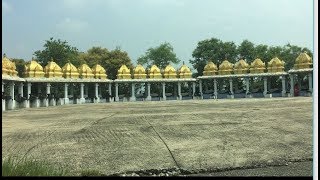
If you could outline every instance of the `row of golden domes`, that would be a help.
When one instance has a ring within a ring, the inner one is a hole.
[[[107,77],[105,69],[101,65],[96,65],[91,69],[88,65],[84,64],[77,68],[69,62],[62,68],[51,60],[44,69],[40,64],[33,60],[25,66],[25,76],[28,77],[44,77],[44,76],[49,78],[54,77],[77,78],[93,78],[106,79]],[[234,65],[226,60],[221,63],[218,70],[217,66],[214,63],[210,62],[205,66],[203,74],[206,75],[215,75],[218,71],[220,75],[226,74],[231,74],[232,70],[236,74],[240,74],[247,73],[249,69],[251,73],[263,73],[265,70],[265,63],[263,63],[261,59],[255,59],[250,66],[244,60],[240,60]],[[176,78],[178,74],[180,78],[190,78],[192,74],[190,70],[187,66],[183,64],[179,70],[177,74],[175,69],[170,65],[166,67],[163,74],[165,78]],[[294,69],[300,69],[311,68],[312,64],[312,60],[310,56],[305,52],[299,54],[295,61]],[[15,63],[10,61],[4,53],[2,60],[2,74],[4,75],[17,76],[18,72],[17,74]],[[276,57],[271,60],[268,64],[268,72],[282,72],[284,69],[284,62]],[[131,78],[130,70],[123,64],[118,71],[118,79],[126,79]],[[162,78],[162,74],[159,68],[154,64],[149,71],[149,78]],[[145,70],[142,65],[138,65],[134,70],[134,78],[145,78],[146,76]]]
[[[24,73],[25,77],[30,78],[38,78],[42,77],[53,78],[53,77],[60,78],[64,77],[65,78],[89,78],[106,79],[107,77],[105,69],[101,66],[97,64],[91,69],[88,65],[84,64],[83,64],[78,68],[76,68],[73,64],[69,62],[65,64],[62,68],[52,60],[43,68],[39,63],[34,60],[32,60],[26,64]]]
[[[257,58],[249,65],[246,61],[242,59],[237,62],[234,64],[230,63],[229,61],[225,60],[220,64],[219,69],[219,71],[217,67],[213,62],[209,61],[207,65],[204,68],[204,70],[203,75],[207,76],[214,75],[218,73],[221,75],[225,75],[230,74],[234,71],[234,74],[244,74],[248,73],[249,70],[251,74],[252,73],[264,73],[266,69],[265,64],[261,59]],[[312,64],[312,60],[310,56],[308,56],[306,52],[302,53],[297,57],[295,62],[294,69],[299,69],[310,68]],[[268,62],[268,66],[267,70],[272,73],[277,72],[283,72],[284,70],[284,61],[280,60],[279,58],[275,57]]]
[[[175,69],[172,65],[169,64],[164,70],[163,73],[163,77],[161,71],[156,65],[152,65],[152,66],[148,72],[149,74],[149,78],[153,79],[166,78],[178,78],[176,77],[183,78],[191,78],[192,74],[192,73],[189,67],[188,67],[184,64],[181,66],[177,73]],[[147,74],[145,69],[142,65],[138,64],[133,70],[133,78],[136,79],[143,79],[147,78]],[[130,70],[126,65],[122,65],[118,71],[117,78],[120,79],[129,79],[131,78],[131,74]]]

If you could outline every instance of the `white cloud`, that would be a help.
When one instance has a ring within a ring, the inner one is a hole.
[[[2,11],[3,13],[7,13],[11,12],[12,8],[11,5],[9,5],[6,1],[2,1]]]
[[[73,33],[82,32],[88,27],[88,23],[84,21],[71,19],[72,18],[65,18],[63,21],[59,22],[56,26],[58,30],[65,32]]]

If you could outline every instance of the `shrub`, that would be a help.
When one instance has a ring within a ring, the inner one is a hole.
[[[67,174],[68,173],[64,170],[59,168],[59,169],[55,168],[47,163],[48,162],[34,160],[22,159],[20,160],[9,157],[9,158],[2,159],[2,176],[63,176]]]

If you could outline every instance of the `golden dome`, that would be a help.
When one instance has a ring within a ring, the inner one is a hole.
[[[106,71],[101,65],[97,64],[94,66],[93,65],[92,72],[93,74],[96,79],[105,79],[107,78]]]
[[[122,65],[118,71],[117,78],[120,79],[131,79],[130,69],[125,65]]]
[[[78,69],[80,77],[81,78],[93,78],[94,76],[94,75],[90,67],[86,64],[82,64]]]
[[[67,63],[62,67],[63,77],[68,78],[79,78],[79,74],[78,69],[71,63],[69,62]]]
[[[312,58],[305,52],[302,53],[301,52],[297,58],[296,58],[294,66],[294,69],[298,69],[311,68],[312,64]]]
[[[172,67],[169,63],[168,67],[167,65],[164,71],[164,78],[171,78],[169,79],[173,78],[176,78],[177,76],[176,71],[173,66]]]
[[[25,67],[25,76],[28,77],[32,78],[33,77],[37,78],[40,77],[44,77],[43,67],[37,62],[34,60],[32,60],[26,64]]]
[[[209,61],[204,68],[203,74],[204,76],[208,76],[215,75],[218,71],[218,67],[211,61]]]
[[[162,75],[160,70],[156,65],[152,65],[151,69],[150,67],[149,77],[153,79],[157,79],[162,78]]]
[[[262,60],[258,58],[256,59],[251,63],[250,68],[250,73],[264,73],[265,69],[265,64],[266,63],[262,62]]]
[[[244,60],[243,59],[239,60],[239,61],[235,63],[234,68],[234,73],[237,74],[244,74],[248,73],[249,68],[249,64]]]
[[[7,58],[5,54],[4,53],[2,60],[2,74],[8,75],[12,75],[12,66],[13,62],[12,62]]]
[[[283,72],[284,70],[284,61],[282,61],[277,57],[273,58],[269,63],[268,61],[268,72]]]
[[[184,63],[179,70],[179,78],[191,78],[192,77],[192,73],[190,69],[189,70],[189,66],[188,68]]]
[[[134,68],[134,78],[137,79],[145,79],[146,77],[146,72],[143,66],[139,64]]]
[[[61,67],[53,61],[53,59],[51,59],[51,61],[46,65],[44,69],[45,77],[49,78],[54,77],[62,77],[62,73],[63,75]]]
[[[231,74],[231,73],[233,70],[233,64],[228,61],[229,60],[225,60],[220,64],[219,69],[219,74],[222,75],[226,75]]]

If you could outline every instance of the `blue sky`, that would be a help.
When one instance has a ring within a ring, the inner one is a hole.
[[[313,0],[308,0],[2,0],[2,52],[6,53],[9,58],[19,58],[30,60],[35,50],[42,50],[45,41],[52,37],[68,41],[70,45],[77,47],[81,51],[85,51],[94,46],[101,46],[110,50],[120,46],[122,50],[127,51],[134,65],[138,57],[142,55],[148,48],[157,46],[164,42],[169,42],[180,60],[184,61],[191,68],[189,61],[192,57],[192,52],[196,47],[199,41],[214,37],[226,41],[232,41],[239,45],[245,38],[256,44],[278,45],[282,46],[288,43],[312,49],[313,45]]]

